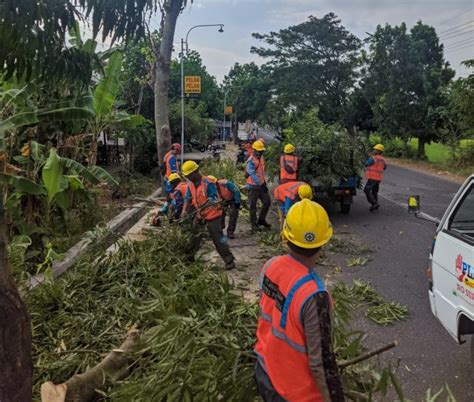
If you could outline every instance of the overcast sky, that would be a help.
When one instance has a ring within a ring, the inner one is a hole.
[[[216,28],[199,28],[192,31],[189,37],[189,47],[200,52],[204,62],[211,74],[215,75],[219,83],[235,62],[243,63],[254,61],[260,64],[264,61],[249,51],[252,45],[258,46],[260,42],[250,37],[253,32],[265,33],[278,30],[305,21],[310,14],[319,17],[333,11],[341,20],[343,25],[351,32],[360,38],[366,37],[366,32],[373,32],[378,24],[388,23],[394,25],[406,22],[409,28],[419,20],[435,27],[445,46],[445,56],[459,76],[465,76],[468,72],[460,63],[464,60],[474,57],[474,0],[295,0],[194,0],[194,4],[187,8],[179,18],[175,38],[175,50],[179,51],[179,41],[194,24],[225,23],[224,33],[218,33]],[[155,16],[153,26],[158,27],[159,18]]]

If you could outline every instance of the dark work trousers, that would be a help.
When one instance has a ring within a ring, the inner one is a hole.
[[[224,261],[226,265],[231,265],[234,261],[234,256],[230,250],[227,237],[223,233],[221,226],[221,217],[217,217],[217,218],[207,221],[206,222],[207,229],[210,236],[218,253]],[[203,238],[203,233],[196,227],[191,239],[189,248],[190,252],[188,255],[189,259],[192,261],[195,254],[199,249],[201,245]]]
[[[249,209],[250,219],[252,226],[257,226],[260,222],[265,222],[271,203],[271,199],[269,195],[267,190],[265,191],[260,187],[253,189],[249,189]],[[259,199],[262,203],[262,207],[257,222],[257,203]]]
[[[368,202],[372,205],[374,205],[378,204],[378,196],[380,181],[375,180],[371,179],[368,179],[364,189]]]
[[[226,213],[228,209],[229,215],[229,223],[227,229],[227,234],[232,234],[236,231],[237,222],[239,214],[239,209],[236,208],[234,203],[233,202],[229,202],[224,209],[224,210],[222,218],[222,224],[221,226],[223,230],[226,226]]]
[[[256,377],[257,387],[260,395],[265,402],[285,402],[285,400],[277,393],[272,384],[269,377],[259,362],[257,362],[256,367]]]

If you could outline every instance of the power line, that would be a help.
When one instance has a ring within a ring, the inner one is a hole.
[[[460,41],[448,44],[445,44],[445,48],[449,49],[450,48],[465,44],[466,43],[474,41],[474,38],[469,38],[471,39],[464,39]]]
[[[443,34],[454,30],[458,30],[458,28],[460,28],[466,25],[467,25],[471,24],[474,20],[470,20],[472,21],[469,21],[460,25],[456,26],[446,30],[442,31],[438,33],[439,36],[443,35]]]
[[[461,50],[467,49],[469,48],[473,48],[473,45],[467,45],[469,46],[459,47],[461,48],[452,49],[446,52],[446,53],[450,53],[455,52]]]
[[[473,43],[474,43],[474,39],[471,40],[467,41],[466,41],[455,46],[448,47],[444,50],[452,50],[457,48],[460,47]]]
[[[474,29],[472,29],[467,31],[459,33],[458,34],[447,37],[439,38],[444,41],[445,40],[454,38],[460,36],[468,34],[472,32],[474,32]]]
[[[437,25],[443,25],[456,19],[457,19],[465,14],[466,14],[473,11],[473,8],[469,8],[471,9],[466,10],[463,12],[453,17],[451,17],[448,19],[442,21]]]
[[[446,54],[460,49],[465,49],[469,48],[474,49],[474,43],[469,43],[471,44],[466,44],[452,48],[449,49],[445,51]]]

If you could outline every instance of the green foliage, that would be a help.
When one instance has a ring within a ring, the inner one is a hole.
[[[253,63],[243,64],[235,63],[230,70],[228,75],[224,78],[223,88],[227,93],[227,104],[233,105],[234,113],[237,113],[239,121],[244,121],[249,120],[253,121],[259,118],[265,119],[264,115],[266,110],[271,99],[271,94],[270,89],[271,81],[268,69],[260,67]]]
[[[85,262],[77,269],[54,281],[28,292],[26,297],[34,328],[35,383],[37,388],[42,381],[51,380],[59,383],[97,363],[103,354],[120,345],[127,330],[135,324],[144,334],[144,349],[137,354],[138,361],[130,377],[119,384],[108,393],[113,400],[151,400],[159,394],[166,398],[179,399],[180,393],[192,395],[196,400],[243,400],[256,394],[253,378],[254,372],[254,359],[250,352],[253,346],[257,316],[256,306],[247,304],[233,292],[234,288],[225,274],[216,272],[214,268],[200,261],[189,265],[183,258],[187,235],[176,228],[167,228],[158,238],[155,234],[143,243],[122,243],[116,254],[107,255],[96,261]],[[49,311],[49,318],[45,320],[45,311]]]
[[[204,117],[206,105],[200,102],[198,103],[190,102],[185,104],[185,140],[195,139],[207,145],[207,143],[212,133],[213,127],[213,122],[211,119]],[[171,130],[171,138],[175,141],[180,142],[181,134],[181,102],[177,102],[169,105],[169,118]]]
[[[237,169],[234,161],[229,159],[225,159],[221,161],[217,161],[210,159],[206,159],[200,163],[200,171],[205,175],[212,175],[218,178],[224,178],[229,180],[235,183],[240,186],[245,185],[245,172],[241,169]]]
[[[374,113],[374,121],[380,132],[386,136],[401,136],[405,141],[411,136],[416,136],[419,140],[418,157],[424,157],[424,144],[438,138],[438,117],[434,111],[445,104],[443,89],[454,75],[454,71],[450,69],[444,59],[442,46],[433,27],[418,22],[409,32],[404,22],[399,26],[378,26],[376,32],[369,37],[370,52],[367,56],[367,67],[363,85],[364,90]]]
[[[272,87],[282,103],[289,107],[296,108],[300,113],[315,107],[319,108],[320,117],[325,122],[332,123],[338,121],[343,114],[349,92],[357,78],[358,54],[361,44],[360,40],[345,29],[335,14],[330,13],[320,18],[311,15],[307,21],[270,34],[252,34],[255,38],[263,40],[268,47],[252,48],[251,52],[269,60],[265,66],[272,72]]]
[[[101,120],[111,112],[116,100],[116,98],[119,92],[119,83],[120,73],[122,66],[122,55],[120,51],[115,51],[110,58],[105,68],[104,73],[94,90],[93,97],[93,102],[96,120]]]
[[[313,109],[304,114],[292,127],[291,133],[287,130],[286,141],[295,145],[297,149],[297,154],[303,158],[300,174],[303,180],[309,182],[316,181],[322,188],[330,188],[341,179],[360,174],[365,155],[363,145],[359,139],[351,137],[342,126],[334,125],[326,125],[319,119],[317,110]],[[278,153],[273,151],[276,155],[271,155],[270,159],[274,164],[279,162],[274,159],[283,153],[281,148]]]

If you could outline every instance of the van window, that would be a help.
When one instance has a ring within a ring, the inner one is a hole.
[[[456,208],[453,214],[450,219],[449,223],[448,230],[452,231],[464,237],[468,237],[471,241],[474,240],[474,187],[472,184]]]

